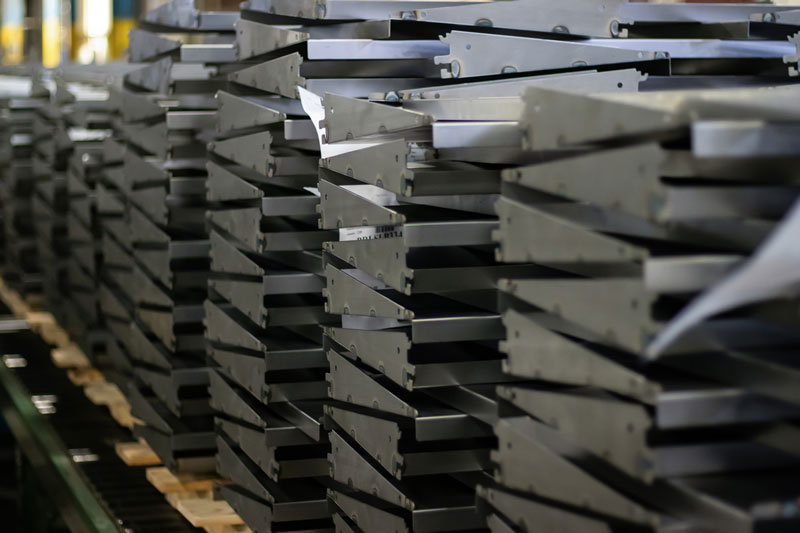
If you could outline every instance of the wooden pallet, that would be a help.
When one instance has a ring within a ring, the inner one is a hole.
[[[91,364],[88,358],[76,344],[71,343],[67,345],[55,348],[51,352],[51,358],[56,367],[64,369],[81,368],[91,368]]]
[[[166,497],[168,502],[194,526],[204,529],[210,533],[249,533],[250,531],[226,501],[213,500],[213,484],[221,482],[222,480],[200,475],[186,473],[182,474],[174,474],[164,467],[154,467],[146,469],[146,477],[154,487]]]
[[[87,368],[79,367],[81,368],[72,368],[67,370],[67,376],[74,385],[82,387],[97,383],[104,382],[105,378],[101,372],[95,368],[91,367]]]
[[[202,528],[211,533],[250,532],[249,528],[244,525],[241,519],[230,506],[227,502],[204,499],[187,498],[178,501],[176,508],[193,526]]]
[[[130,442],[120,442],[115,444],[115,450],[117,454],[127,466],[151,466],[160,465],[161,461],[155,452],[143,440]]]
[[[214,481],[220,481],[207,475],[189,474],[191,473],[174,474],[165,467],[156,467],[146,469],[146,478],[158,491],[164,494],[169,494],[183,492],[200,492],[212,490]]]
[[[40,335],[47,343],[61,348],[68,346],[71,342],[68,334],[57,322],[53,315],[47,312],[37,311],[30,311],[25,314],[24,318],[28,323],[33,331]]]

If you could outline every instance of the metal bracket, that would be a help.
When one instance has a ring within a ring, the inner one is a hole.
[[[137,304],[144,303],[171,308],[175,305],[171,297],[153,282],[150,278],[138,265],[134,264],[133,272],[135,281],[140,290],[137,290],[135,296]]]
[[[267,504],[256,498],[251,496],[250,493],[233,484],[222,484],[218,486],[221,497],[229,504],[251,530],[256,533],[265,533],[271,530],[273,526],[273,518],[272,508]]]
[[[655,402],[661,387],[640,373],[622,366],[587,346],[580,344],[538,324],[532,314],[523,314],[513,310],[507,310],[502,317],[507,330],[507,340],[500,342],[500,350],[509,355],[504,364],[504,370],[512,375],[532,379],[572,385],[594,386],[650,404]]]
[[[284,121],[287,117],[286,113],[272,108],[267,104],[270,100],[246,96],[239,96],[222,91],[218,91],[216,97],[218,102],[217,121],[217,133],[226,133],[236,130],[262,126],[266,126]]]
[[[368,226],[394,226],[406,222],[405,215],[389,208],[398,204],[396,196],[392,193],[372,185],[340,185],[333,182],[335,174],[322,171],[318,187],[320,194],[319,212],[320,216],[320,229],[336,229],[345,227]]]
[[[612,278],[608,279],[554,279],[505,281],[499,285],[501,290],[589,330],[605,343],[626,349],[636,354],[643,353],[651,338],[660,327],[652,317],[652,306],[657,296],[647,291],[640,279]]]
[[[159,183],[167,184],[169,179],[169,173],[163,167],[163,162],[157,159],[150,158],[146,159],[129,149],[124,155],[125,185],[122,191],[128,193],[138,186]]]
[[[128,47],[129,53],[129,61],[139,63],[151,60],[159,56],[177,51],[181,49],[182,43],[180,40],[170,39],[155,33],[135,28],[132,28],[128,33],[129,43]]]
[[[194,0],[171,0],[170,2],[148,11],[142,21],[145,26],[152,25],[162,31],[169,29],[208,31],[232,31],[235,23],[239,17],[239,13],[234,11],[216,12],[200,12],[195,7]]]
[[[270,153],[273,141],[273,135],[268,131],[220,140],[212,141],[209,145],[209,150],[218,155],[255,171],[265,176],[272,176],[275,172],[275,162]]]
[[[442,78],[464,78],[526,72],[545,71],[559,69],[566,67],[591,67],[610,64],[633,63],[663,59],[657,52],[624,49],[594,44],[585,44],[579,41],[561,41],[480,33],[453,31],[442,37],[442,41],[450,46],[450,54],[435,57],[435,64],[447,66],[441,70]],[[501,54],[495,53],[502,50]]]
[[[125,75],[125,81],[135,86],[146,90],[164,95],[169,93],[171,82],[171,76],[173,61],[169,56],[148,64],[139,69]]]
[[[350,19],[361,20],[365,19],[380,20],[388,19],[397,13],[420,9],[455,5],[460,6],[483,0],[401,0],[389,2],[383,1],[339,0],[249,0],[242,5],[244,9],[292,17],[316,20],[346,20]]]
[[[221,229],[245,247],[257,253],[263,253],[275,251],[289,251],[312,250],[321,248],[323,242],[337,238],[334,233],[327,231],[319,231],[309,230],[303,225],[277,217],[262,217],[261,208],[243,208],[213,211],[209,211],[208,219],[217,229]]]
[[[800,31],[798,33],[789,38],[789,42],[797,46],[797,53],[787,55],[783,58],[785,63],[789,64],[789,75],[792,77],[796,77],[800,76]]]
[[[167,202],[167,193],[166,188],[162,185],[157,185],[136,189],[130,192],[128,196],[131,205],[140,209],[150,217],[152,221],[166,227],[169,223],[170,214]],[[133,234],[134,241],[138,240],[138,236]]]
[[[308,32],[259,23],[251,20],[240,19],[236,23],[236,45],[237,59],[241,61],[296,45],[308,40],[310,36]]]
[[[370,275],[374,278],[403,293],[410,294],[414,271],[406,265],[406,259],[409,249],[405,244],[402,238],[373,239],[365,241],[324,242],[324,250]]]
[[[173,434],[173,429],[168,420],[164,419],[174,416],[166,410],[164,405],[159,406],[148,397],[137,387],[130,383],[125,395],[131,405],[131,413],[156,430],[168,434]]]
[[[667,156],[657,144],[650,143],[633,147],[601,151],[526,167],[502,171],[504,182],[516,184],[579,202],[589,202],[651,220],[660,220],[665,201],[666,188],[661,184],[661,175]]]
[[[122,298],[115,290],[102,282],[99,289],[99,302],[102,312],[106,318],[110,318],[122,321],[132,321],[133,315],[129,307],[121,298]]]
[[[231,303],[236,309],[261,328],[269,327],[324,324],[332,322],[332,318],[326,315],[317,294],[298,294],[294,293],[279,295],[266,295],[263,291],[263,284],[262,280],[254,281],[213,278],[208,283],[209,287]]]
[[[408,390],[413,390],[416,367],[408,362],[409,351],[412,345],[411,340],[405,331],[390,330],[380,331],[359,330],[330,327],[326,329],[326,334],[337,343],[351,352],[354,357],[387,377],[400,386]]]
[[[143,243],[167,245],[171,242],[170,237],[155,224],[141,211],[136,207],[132,207],[129,211],[129,216],[130,238],[132,243],[136,242]]]
[[[227,350],[237,350],[254,353],[260,353],[265,366],[265,372],[272,371],[326,368],[325,357],[318,343],[304,339],[290,333],[281,335],[280,330],[267,330],[270,335],[264,336],[264,330],[258,331],[254,324],[249,328],[244,324],[238,322],[226,313],[232,306],[225,304],[216,304],[208,300],[205,303],[207,325],[206,334],[210,341],[228,346]],[[227,370],[241,383],[249,383],[249,378],[241,377],[239,373],[230,368]],[[265,400],[267,396],[259,395],[260,400]]]
[[[428,116],[417,112],[362,100],[326,93],[322,100],[325,111],[325,119],[322,125],[326,130],[325,142],[329,143],[339,141],[357,138],[369,135],[391,133],[425,126],[430,124],[431,120]]]
[[[386,189],[399,195],[405,194],[407,189],[407,181],[413,180],[413,172],[407,168],[407,159],[409,148],[406,141],[402,139],[398,139],[366,148],[322,159],[320,165],[324,168],[348,176],[361,182],[371,184]]]
[[[267,446],[264,432],[224,418],[216,418],[215,423],[218,434],[224,434],[227,439],[238,447],[246,457],[258,466],[262,472],[268,476],[272,481],[277,483],[280,469],[280,465],[275,459],[275,448]]]
[[[657,524],[658,516],[601,482],[548,447],[546,435],[558,433],[527,417],[500,419],[494,428],[499,440],[498,449],[491,457],[497,464],[496,479],[506,487],[540,496],[637,524],[653,526]],[[529,474],[534,471],[539,472],[535,479]],[[582,487],[578,492],[574,487]],[[539,480],[547,480],[544,484]]]
[[[628,0],[611,0],[600,6],[592,0],[572,0],[562,1],[555,4],[546,0],[523,0],[506,4],[494,2],[453,7],[423,8],[410,13],[415,19],[426,22],[472,26],[481,26],[542,32],[603,37],[627,37],[627,32],[622,25],[632,23],[633,19],[625,18],[621,11],[622,6]]]
[[[185,44],[180,47],[180,60],[184,63],[221,64],[234,62],[236,59],[235,47],[233,44],[221,43],[210,43],[206,44]]]
[[[618,264],[644,261],[649,255],[649,250],[591,230],[565,219],[540,210],[535,207],[503,197],[495,204],[501,228],[493,234],[500,245],[496,252],[497,261],[510,262],[532,262],[548,265],[556,265],[560,263],[584,263],[588,265],[603,263]]]
[[[500,385],[498,395],[537,419],[556,429],[567,438],[581,443],[584,448],[633,477],[652,484],[655,474],[656,453],[647,445],[648,432],[653,428],[652,419],[645,406],[631,402],[621,401],[603,393],[595,394],[589,389],[558,392]]]
[[[267,271],[254,261],[249,258],[245,253],[232,244],[217,232],[212,230],[210,233],[211,251],[211,267],[213,272],[218,272],[248,276],[265,276]]]
[[[207,190],[206,195],[206,199],[211,202],[222,202],[259,199],[264,197],[264,192],[258,187],[243,179],[226,168],[212,161],[207,161],[207,168],[208,176],[206,182]]]
[[[213,345],[209,348],[212,359],[237,383],[256,398],[258,402],[262,402],[267,396],[265,378],[267,369],[265,359],[263,355],[256,356],[232,351]],[[207,312],[207,317],[211,315]],[[215,339],[210,339],[213,343]]]
[[[552,150],[570,145],[594,142],[614,137],[663,134],[676,131],[686,125],[686,119],[659,108],[648,108],[621,101],[607,101],[598,96],[587,96],[563,93],[549,90],[534,88],[527,91],[523,97],[526,104],[526,110],[520,122],[520,126],[525,132],[522,143],[527,150]],[[552,120],[566,112],[579,114],[592,119],[581,121],[580,127]],[[624,122],[618,120],[624,116]]]
[[[293,53],[228,74],[228,80],[244,85],[290,98],[298,98],[297,86],[305,86],[305,79],[300,74],[300,68],[303,62],[302,56],[298,52]]]
[[[161,159],[166,159],[171,148],[177,144],[182,144],[178,138],[170,139],[167,127],[166,120],[149,125],[141,123],[136,123],[126,124],[123,129],[130,139],[131,143]],[[129,151],[127,155],[132,154]]]
[[[329,457],[331,478],[337,482],[373,496],[383,501],[410,511],[416,507],[414,501],[406,495],[402,489],[393,478],[387,478],[388,472],[382,472],[368,461],[335,430],[330,432],[331,450]]]
[[[387,413],[414,418],[420,413],[413,407],[384,387],[350,361],[333,350],[328,350],[328,357],[330,370],[327,376],[330,398],[365,407],[380,410]]]
[[[268,353],[268,347],[264,344],[263,333],[255,331],[255,324],[252,331],[244,324],[237,321],[226,312],[232,306],[219,304],[206,300],[204,304],[206,315],[206,331],[211,341],[242,349],[259,352],[265,355]]]
[[[522,525],[537,524],[547,531],[559,531],[563,533],[611,533],[611,529],[607,522],[565,510],[511,493],[494,488],[487,488],[478,486],[478,497],[488,501],[489,505],[516,524]],[[492,529],[493,533],[506,533],[505,531]],[[507,533],[512,533],[510,527]]]
[[[326,267],[327,286],[323,290],[322,294],[327,300],[325,310],[329,313],[341,315],[356,315],[391,319],[401,321],[411,321],[415,316],[413,310],[393,300],[390,295],[378,292],[389,288],[376,280],[372,286],[354,277],[359,271],[354,269],[344,270],[335,267],[329,263]]]
[[[403,431],[397,422],[367,415],[335,406],[326,406],[326,412],[333,420],[337,424],[364,448],[371,457],[385,468],[387,472],[399,479],[402,474],[404,463],[404,456],[399,450],[400,442],[403,437]]]
[[[218,434],[216,439],[217,445],[217,469],[218,473],[236,484],[241,486],[253,494],[265,501],[272,503],[277,499],[272,493],[281,494],[277,484],[273,481],[262,471],[260,467],[238,449],[234,448],[234,444],[225,434]]]
[[[380,509],[367,503],[361,501],[352,496],[340,491],[330,491],[329,496],[336,506],[341,510],[343,514],[350,517],[356,524],[360,531],[383,531],[397,533],[408,533],[410,530],[402,516],[400,516],[387,510]]]

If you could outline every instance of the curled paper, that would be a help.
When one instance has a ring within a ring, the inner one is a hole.
[[[321,125],[325,118],[325,114],[324,107],[322,103],[322,97],[302,87],[298,87],[301,102],[303,109],[309,117],[313,124],[316,132],[320,148],[321,157],[324,159],[331,157],[381,144],[386,141],[365,142],[361,141],[345,141],[333,143],[324,143],[324,131]]]

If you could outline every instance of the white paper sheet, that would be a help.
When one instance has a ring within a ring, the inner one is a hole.
[[[324,143],[323,140],[324,133],[321,124],[325,117],[324,107],[320,96],[302,87],[298,87],[301,103],[304,110],[312,122],[316,131],[321,155],[323,159],[343,154],[378,145],[388,141],[381,141],[367,142],[355,140],[353,141],[345,141],[334,143]]]

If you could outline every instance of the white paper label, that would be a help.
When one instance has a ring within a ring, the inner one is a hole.
[[[374,227],[367,226],[363,227],[343,228],[339,230],[339,241],[369,240],[395,238],[403,236],[402,226],[382,226]]]

